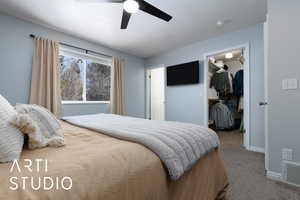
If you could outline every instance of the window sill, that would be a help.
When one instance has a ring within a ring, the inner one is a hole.
[[[110,101],[62,101],[63,106],[64,105],[73,104],[110,104]]]

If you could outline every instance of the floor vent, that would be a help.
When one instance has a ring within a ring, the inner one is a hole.
[[[287,161],[283,161],[283,170],[282,174],[283,176],[283,180],[287,182],[300,187],[300,163],[298,163]]]

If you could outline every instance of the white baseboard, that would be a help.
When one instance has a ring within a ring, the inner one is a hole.
[[[267,171],[267,175],[266,173],[267,178],[269,178],[273,180],[279,181],[283,181],[283,178],[281,173],[279,173],[271,171]]]
[[[279,181],[288,185],[290,185],[296,187],[300,187],[300,185],[295,184],[287,181],[285,180],[284,179],[281,173],[279,173],[271,171],[267,171],[267,178],[271,179],[275,181]]]
[[[278,180],[288,185],[300,188],[300,185],[293,183],[283,180]]]
[[[251,151],[262,153],[265,153],[265,149],[260,147],[252,146],[250,146],[248,150]]]

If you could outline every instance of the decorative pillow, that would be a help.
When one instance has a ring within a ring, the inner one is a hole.
[[[26,134],[30,134],[36,132],[38,128],[36,123],[31,119],[29,115],[25,114],[16,114],[11,120],[11,124],[18,128],[22,133]]]
[[[19,159],[19,158],[21,154],[24,142],[24,135],[16,128],[12,125],[10,123],[10,119],[16,115],[18,115],[16,111],[5,98],[0,95],[0,162],[9,162],[14,160]]]
[[[60,122],[50,111],[43,107],[37,105],[17,104],[16,109],[19,114],[19,116],[14,119],[12,123],[20,129],[18,130],[22,130],[24,134],[27,134],[29,138],[28,145],[29,149],[33,149],[47,147],[45,146],[59,147],[64,145],[64,138],[63,133]]]

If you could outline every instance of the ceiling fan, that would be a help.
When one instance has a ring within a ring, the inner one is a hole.
[[[109,3],[122,3],[123,5],[123,13],[121,25],[121,29],[127,29],[127,28],[131,15],[141,10],[149,14],[168,22],[172,19],[172,18],[173,17],[166,13],[152,5],[143,0],[79,0],[77,1],[86,2],[90,2]]]

